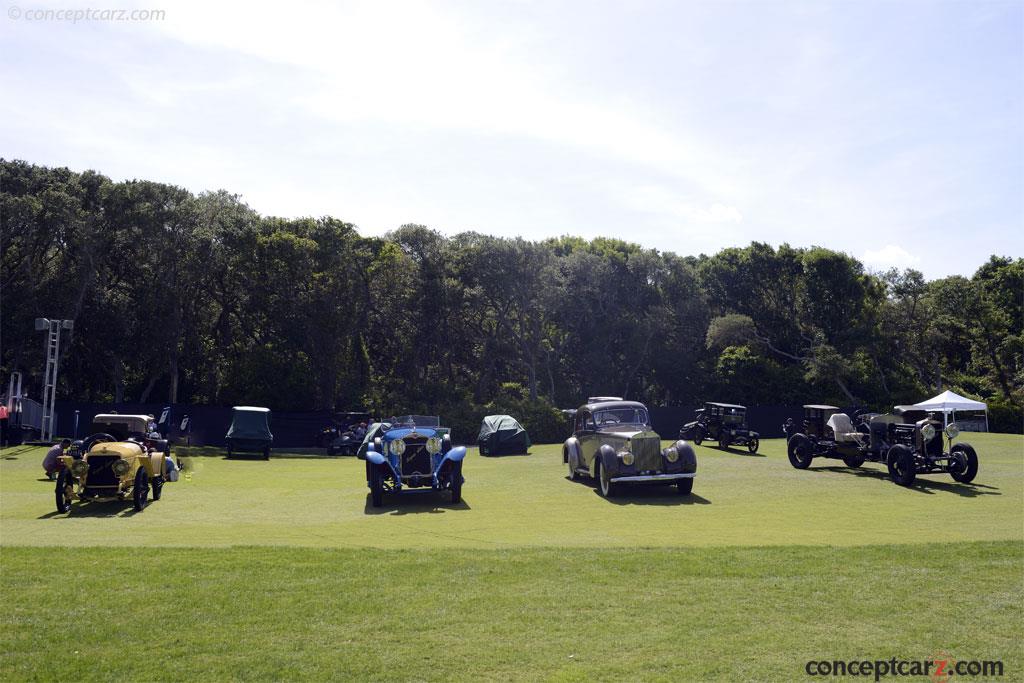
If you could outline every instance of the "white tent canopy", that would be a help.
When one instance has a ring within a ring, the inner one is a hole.
[[[988,432],[987,405],[983,402],[973,400],[959,395],[951,391],[947,390],[927,400],[913,405],[914,409],[937,412],[941,411],[944,415],[944,422],[948,422],[947,415],[953,413],[955,422],[955,411],[985,411],[985,427]]]

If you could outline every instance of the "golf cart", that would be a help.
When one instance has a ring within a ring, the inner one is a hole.
[[[232,408],[232,423],[226,435],[227,457],[232,458],[237,452],[253,452],[261,454],[264,460],[269,460],[273,438],[269,428],[270,409],[263,407],[237,406]]]

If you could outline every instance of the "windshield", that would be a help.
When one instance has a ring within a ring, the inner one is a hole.
[[[439,417],[435,416],[409,415],[404,416],[392,417],[390,421],[394,428],[400,427],[410,427],[414,426],[427,427],[440,427]]]
[[[642,407],[618,407],[596,410],[594,412],[594,419],[598,428],[627,424],[632,425],[645,425],[649,424],[649,419],[647,410]]]

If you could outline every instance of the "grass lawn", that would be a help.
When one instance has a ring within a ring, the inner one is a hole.
[[[42,449],[0,451],[0,677],[7,679],[292,679],[296,678],[613,680],[632,679],[810,680],[803,668],[808,659],[924,658],[944,650],[959,659],[1002,659],[1008,680],[1024,680],[1024,437],[970,434],[982,464],[974,485],[959,485],[946,476],[923,477],[912,490],[894,486],[877,464],[850,471],[839,461],[819,461],[807,472],[789,467],[781,440],[762,442],[762,456],[698,447],[699,471],[691,500],[656,488],[637,488],[615,501],[602,500],[590,485],[569,482],[556,446],[538,446],[528,457],[466,458],[464,504],[453,506],[431,493],[388,497],[382,510],[369,507],[361,461],[294,455],[263,461],[224,460],[215,450],[195,450],[188,478],[166,487],[163,499],[137,515],[126,505],[81,506],[68,516],[54,513],[53,484],[40,478]]]

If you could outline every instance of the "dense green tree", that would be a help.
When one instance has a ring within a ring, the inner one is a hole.
[[[990,402],[1002,428],[1020,429],[1024,374],[1024,259],[994,256],[970,278],[957,276],[929,282],[916,270],[869,274],[855,258],[828,249],[752,244],[697,258],[661,253],[619,239],[562,237],[537,242],[468,233],[447,236],[421,225],[405,225],[382,237],[362,237],[353,225],[329,217],[288,220],[261,216],[227,191],[193,194],[179,187],[146,181],[112,182],[103,176],[0,159],[0,372],[26,372],[30,392],[38,391],[44,339],[32,329],[34,317],[75,318],[75,330],[67,339],[59,395],[80,400],[267,404],[279,409],[366,407],[378,413],[435,411],[459,416],[467,430],[484,411],[517,411],[544,433],[558,432],[556,406],[574,406],[586,395],[616,394],[664,405],[686,405],[708,400],[779,404],[812,400],[885,406],[911,401],[949,387]]]

